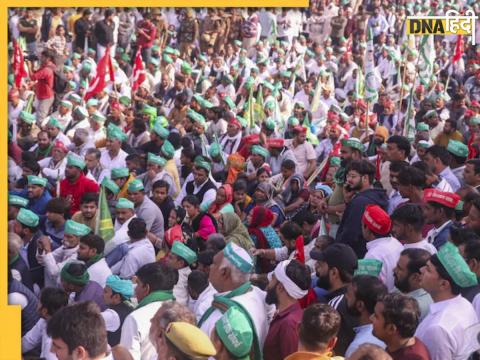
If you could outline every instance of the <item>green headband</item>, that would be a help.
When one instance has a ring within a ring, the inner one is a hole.
[[[90,277],[88,272],[86,270],[84,274],[80,275],[82,276],[77,276],[71,275],[68,271],[69,268],[72,263],[68,263],[62,268],[61,273],[61,279],[65,281],[66,282],[77,285],[86,285],[89,281]]]

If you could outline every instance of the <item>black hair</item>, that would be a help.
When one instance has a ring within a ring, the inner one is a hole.
[[[407,159],[410,155],[411,150],[411,146],[410,142],[406,137],[398,135],[394,135],[387,139],[387,144],[396,144],[398,149],[404,151],[405,157]]]
[[[40,166],[36,160],[27,160],[22,162],[22,167],[24,167],[31,170],[34,174],[38,175],[40,171]]]
[[[416,204],[411,204],[409,203],[396,208],[391,215],[391,221],[397,221],[403,224],[407,224],[411,225],[416,232],[421,232],[423,227],[425,223],[425,218],[424,220],[423,212],[420,206]]]
[[[192,147],[184,147],[181,152],[182,155],[187,158],[193,162],[195,158],[197,155],[195,151]]]
[[[152,190],[154,190],[158,188],[166,188],[167,194],[170,188],[170,184],[168,183],[164,180],[158,180],[152,184]]]
[[[475,175],[480,174],[480,159],[471,159],[467,161],[466,160],[466,164],[473,165],[474,169],[474,171]]]
[[[366,309],[369,314],[373,314],[375,305],[378,300],[388,293],[388,291],[386,287],[381,280],[377,277],[369,275],[358,275],[353,277],[352,281],[352,285],[355,285],[356,289],[355,293],[355,297],[357,301],[362,301]]]
[[[248,187],[247,183],[243,180],[236,180],[233,184],[233,192],[238,191],[242,191],[246,192]]]
[[[81,346],[85,348],[90,358],[96,358],[108,351],[107,334],[105,323],[101,315],[98,305],[91,301],[87,301],[62,308],[54,314],[47,324],[47,334],[53,339],[61,339],[67,344],[69,355],[78,347]]]
[[[186,195],[182,201],[182,205],[185,201],[193,206],[198,208],[200,206],[200,202],[196,196],[194,195]]]
[[[64,218],[68,218],[70,214],[70,208],[69,204],[65,198],[51,198],[53,199],[49,200],[46,206],[46,212],[50,212],[58,214],[63,214]]]
[[[285,272],[286,276],[302,290],[309,290],[311,283],[311,279],[310,270],[303,264],[296,260],[292,260],[285,268]]]
[[[292,241],[297,239],[297,237],[301,235],[302,231],[299,225],[291,221],[285,221],[287,222],[283,223],[279,230],[282,235],[286,238],[286,240]]]
[[[101,157],[101,151],[99,149],[95,148],[90,148],[86,150],[86,155],[95,155],[95,156],[98,161]]]
[[[135,240],[140,240],[146,237],[148,231],[147,228],[146,221],[140,218],[134,218],[129,222],[128,227],[128,233],[129,237]]]
[[[81,198],[80,204],[85,204],[93,202],[97,205],[98,204],[98,200],[99,198],[98,193],[88,192],[87,192],[83,194]]]
[[[413,167],[422,171],[425,175],[426,176],[431,175],[429,176],[433,175],[433,173],[429,166],[423,161],[417,161],[412,164],[412,168]]]
[[[346,173],[351,172],[349,171],[354,171],[358,172],[361,176],[363,176],[367,175],[370,183],[373,183],[374,177],[376,172],[376,168],[375,167],[371,162],[367,160],[361,159],[362,160],[357,160],[351,161],[347,167],[347,169]]]
[[[102,254],[104,250],[105,246],[105,241],[99,235],[91,234],[90,232],[90,234],[83,236],[80,238],[80,242],[86,245],[90,248],[92,248],[96,249],[96,253],[98,254]]]
[[[132,126],[133,128],[137,129],[141,132],[145,132],[147,129],[146,124],[144,120],[139,118],[135,118],[133,121]]]
[[[293,172],[296,168],[296,165],[294,161],[290,159],[284,159],[281,164],[281,168],[284,168],[288,170],[293,170]]]
[[[427,250],[419,248],[407,248],[402,251],[400,255],[408,257],[409,260],[407,268],[409,274],[420,273],[420,269],[425,266],[428,260],[430,259],[431,255]]]
[[[420,321],[420,310],[417,302],[413,297],[398,293],[393,293],[387,294],[380,300],[384,307],[382,313],[385,320],[385,325],[390,324],[395,325],[399,335],[404,339],[413,337],[416,329]]]
[[[217,252],[213,250],[206,250],[199,252],[197,258],[197,263],[205,266],[209,266],[213,264],[213,259]]]
[[[476,239],[478,240],[471,240],[467,242],[466,243],[464,249],[464,253],[466,261],[468,261],[472,259],[474,259],[478,261],[480,260],[480,239]]]
[[[450,154],[446,149],[445,147],[437,145],[433,145],[426,150],[426,153],[431,155],[432,157],[437,158],[443,163],[441,164],[448,166],[450,159]]]
[[[197,294],[201,294],[209,285],[208,274],[202,271],[196,270],[194,270],[189,274],[188,279],[188,287],[195,291]]]
[[[63,289],[50,287],[47,287],[41,290],[40,296],[40,300],[41,306],[47,310],[48,315],[52,316],[59,310],[64,307],[68,305],[69,296]]]
[[[473,230],[454,225],[450,228],[450,240],[454,245],[459,246],[463,244],[465,244],[470,241],[475,241],[480,240],[480,237]]]
[[[178,132],[174,131],[171,131],[168,136],[167,139],[172,145],[176,151],[177,150],[181,147],[181,136]],[[166,156],[165,153],[164,156]]]
[[[300,341],[307,351],[316,351],[320,349],[324,349],[328,343],[332,338],[336,337],[340,329],[341,321],[341,316],[334,308],[329,305],[316,303],[306,308],[303,314],[298,333]]]
[[[391,172],[400,173],[409,167],[409,163],[405,161],[401,160],[398,160],[390,162],[389,169]]]
[[[452,219],[455,214],[455,209],[443,205],[436,202],[430,201],[428,201],[428,204],[434,208],[438,210],[443,210],[444,213],[447,219]]]
[[[153,262],[155,263],[150,263],[143,266],[136,272],[136,275],[141,282],[146,285],[150,285],[150,290],[151,292],[159,290],[172,290],[178,280],[178,271],[164,263]]]
[[[398,184],[405,186],[413,186],[422,189],[424,189],[426,185],[426,179],[425,172],[418,168],[414,166],[409,166],[399,172],[398,179]]]

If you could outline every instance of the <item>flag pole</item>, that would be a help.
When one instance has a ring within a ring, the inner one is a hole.
[[[404,92],[403,87],[405,83],[406,73],[406,61],[402,62],[400,66],[400,71],[403,63],[403,73],[401,81],[401,85],[400,89],[398,106],[397,111],[397,121],[399,120],[400,114],[401,106],[404,94]]]

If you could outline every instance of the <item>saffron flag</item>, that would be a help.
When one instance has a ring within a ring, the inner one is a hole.
[[[14,52],[13,65],[14,79],[15,87],[18,88],[20,87],[22,79],[28,76],[28,74],[25,68],[24,58],[22,49],[17,41],[13,40]]]
[[[85,101],[104,90],[107,82],[106,79],[108,75],[110,81],[115,82],[114,71],[112,62],[110,54],[110,47],[107,47],[105,54],[99,61],[97,67],[97,72],[95,77],[89,85],[89,86],[84,97]]]
[[[105,191],[103,186],[101,186],[99,199],[96,228],[95,230],[95,234],[101,236],[105,242],[109,241],[114,235],[114,228],[112,219],[110,211],[106,197]]]
[[[132,72],[132,91],[135,91],[145,80],[146,79],[145,70],[141,53],[141,47],[138,48],[135,58],[134,65]]]

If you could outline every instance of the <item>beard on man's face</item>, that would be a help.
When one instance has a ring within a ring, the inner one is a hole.
[[[394,274],[394,284],[396,288],[400,291],[405,294],[410,292],[408,277],[402,278],[404,279],[399,279],[395,273]]]
[[[317,286],[323,289],[328,290],[330,289],[331,285],[329,278],[328,273],[325,275],[319,275],[317,274],[318,279],[317,280]]]
[[[276,291],[277,285],[276,285],[272,288],[267,290],[265,301],[268,305],[277,305],[278,303],[278,297]]]

